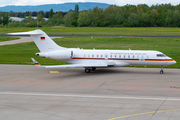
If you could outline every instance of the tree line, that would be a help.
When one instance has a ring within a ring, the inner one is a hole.
[[[122,27],[180,27],[180,4],[176,6],[170,4],[152,5],[150,8],[149,6],[145,4],[134,6],[136,5],[127,5],[120,7],[121,6],[111,5],[109,7],[104,10],[100,8],[95,8],[91,10],[86,11],[82,11],[80,12],[77,20],[78,24],[78,26],[83,27],[81,26],[101,27],[110,27],[108,26],[115,27],[113,26]],[[70,14],[69,12],[67,15]]]
[[[104,9],[96,7],[92,9],[87,10],[79,11],[79,6],[75,4],[75,10],[71,10],[68,12],[53,12],[53,9],[47,12],[40,11],[38,12],[15,13],[12,11],[8,13],[0,12],[0,23],[2,26],[5,25],[8,27],[35,27],[38,25],[39,27],[44,26],[60,26],[60,25],[76,27],[180,27],[180,4],[175,6],[174,6],[170,4],[160,4],[149,6],[145,4],[136,5],[132,5],[126,4],[128,5],[122,6],[110,5],[108,8]],[[9,16],[13,16],[22,17],[28,16],[28,17],[20,22],[16,22],[11,20],[9,20]],[[31,16],[37,16],[37,19],[35,19]],[[43,19],[48,17],[48,20]]]
[[[37,12],[37,11],[32,12],[28,11],[24,12],[17,12],[9,11],[11,12],[7,12],[10,17],[15,17],[24,18],[28,16],[37,16],[38,14],[42,14],[45,18],[49,18],[49,15],[50,11],[45,11],[47,12],[41,11]],[[64,12],[58,11],[61,12],[63,16],[67,14],[69,12]],[[53,12],[53,14],[57,14],[59,12]],[[2,13],[1,11],[0,13]]]
[[[49,10],[51,11],[46,12],[42,11],[36,12],[28,12],[30,11],[24,12],[12,12],[14,11],[6,12],[0,12],[0,27],[5,27],[3,26],[10,27],[36,27],[38,25],[39,27],[46,26],[57,26],[62,24],[63,26],[64,24],[63,16],[64,16],[69,12],[60,12],[62,11],[57,12],[53,12],[53,9]],[[21,21],[14,21],[9,18],[12,17],[16,17],[24,19]],[[47,18],[48,18],[48,20],[44,19]],[[7,19],[4,19],[5,18]]]

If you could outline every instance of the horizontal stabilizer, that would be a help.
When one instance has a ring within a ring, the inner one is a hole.
[[[24,32],[12,33],[8,33],[8,35],[39,35],[43,34],[41,31],[37,30],[33,31]]]
[[[33,58],[31,58],[35,65],[39,67],[42,66]]]

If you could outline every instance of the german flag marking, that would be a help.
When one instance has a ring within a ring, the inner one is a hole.
[[[41,37],[41,40],[45,40],[45,37]]]
[[[35,63],[35,65],[41,65],[39,63]]]

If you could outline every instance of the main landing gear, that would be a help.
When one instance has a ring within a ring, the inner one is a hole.
[[[92,71],[90,70],[95,71],[96,69],[96,67],[91,67],[93,68],[85,68],[85,73],[90,73]]]
[[[163,74],[163,66],[161,66],[160,74]]]

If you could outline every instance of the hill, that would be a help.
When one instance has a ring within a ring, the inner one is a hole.
[[[108,7],[110,5],[105,3],[88,2],[83,2],[85,3],[77,2],[79,3],[72,3],[56,4],[48,4],[44,5],[30,6],[15,6],[9,5],[11,6],[0,7],[0,11],[7,12],[13,11],[14,12],[22,12],[31,11],[29,12],[37,11],[37,12],[42,10],[43,11],[45,12],[51,10],[49,9],[53,9],[54,12],[59,11],[65,12],[70,10],[74,10],[75,9],[75,5],[77,4],[79,5],[79,9],[80,11],[85,10],[93,9],[95,7],[104,8],[104,9]]]

